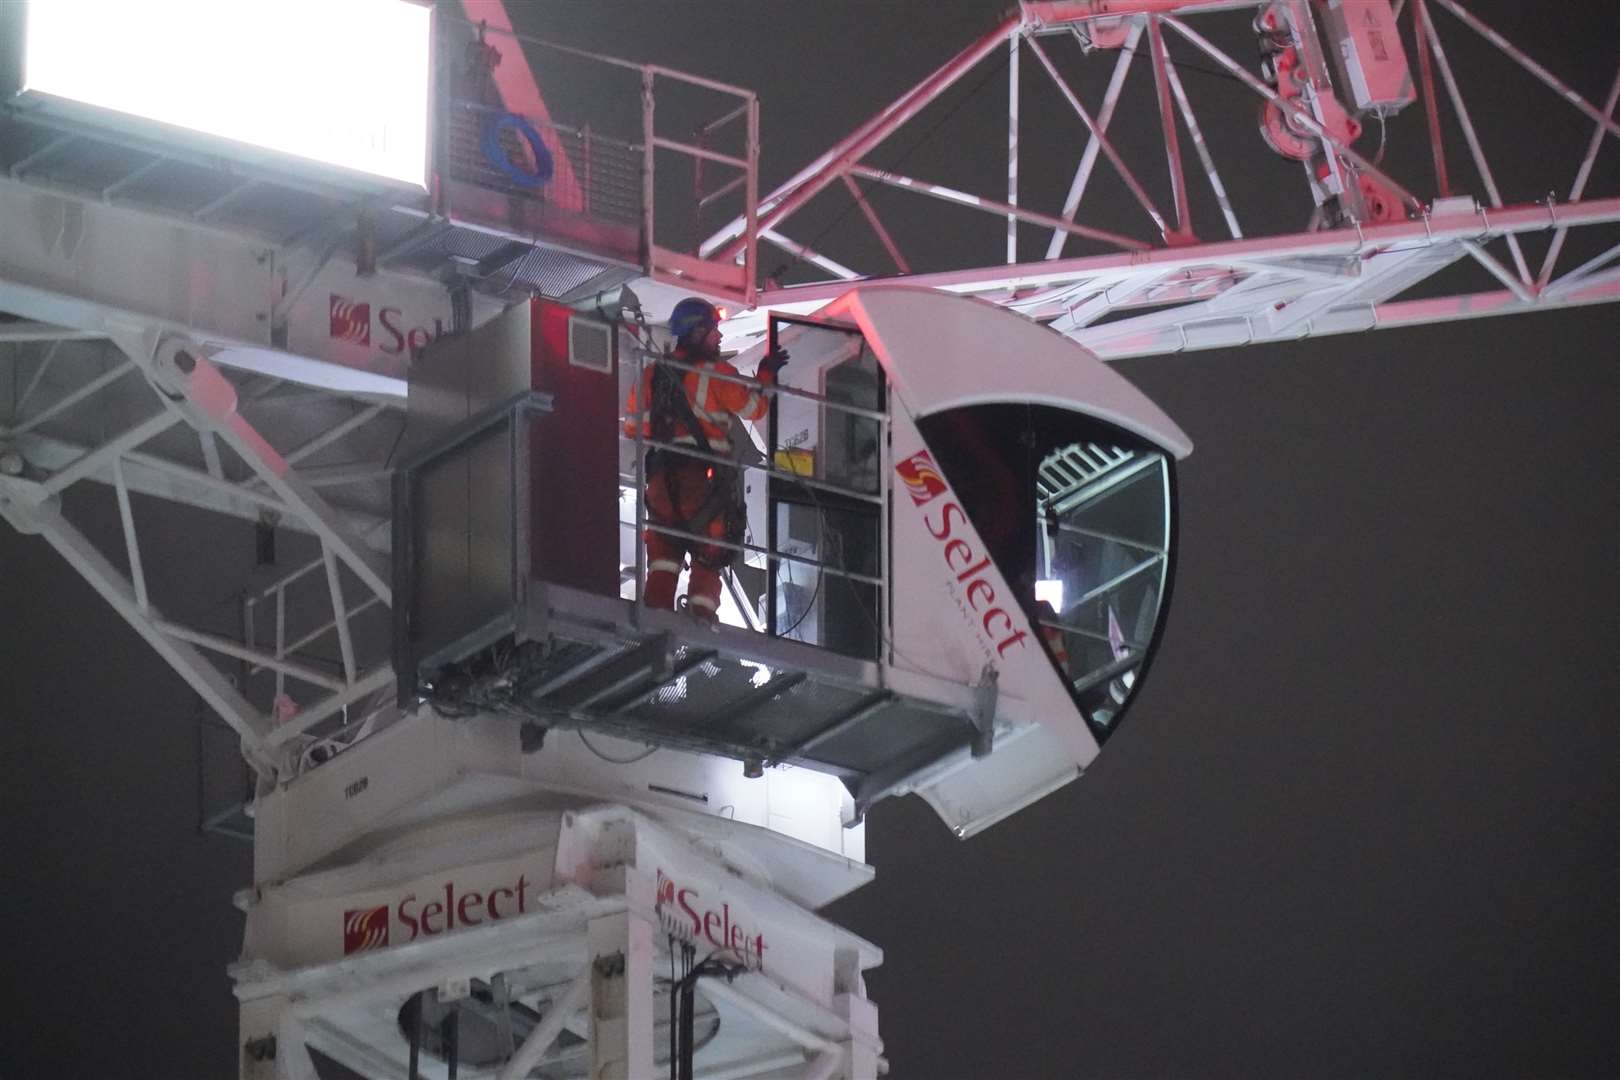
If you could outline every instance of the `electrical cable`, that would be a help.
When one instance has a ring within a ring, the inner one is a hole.
[[[812,594],[798,618],[791,627],[783,631],[778,632],[777,637],[787,637],[794,633],[813,609],[819,594],[824,573],[823,568],[818,565],[816,582]],[[797,586],[792,577],[791,562],[784,561],[789,584]],[[820,513],[818,508],[818,530],[824,542],[825,533],[819,520]]]
[[[600,759],[612,764],[621,765],[633,764],[645,760],[661,748],[657,746],[650,746],[643,752],[638,755],[626,758],[616,758],[603,752],[592,744],[583,730],[575,730],[581,741],[591,753]]]
[[[1166,58],[1168,62],[1180,69],[1220,78],[1246,88],[1247,84],[1242,80],[1223,70],[1212,68],[1207,68],[1192,62],[1174,59],[1168,56],[1168,40],[1166,46]],[[1128,53],[1134,57],[1141,54],[1141,50],[1137,48],[1127,48],[1120,46],[1119,51]]]
[[[488,116],[481,127],[480,148],[488,164],[502,173],[516,186],[530,189],[544,186],[552,178],[554,167],[552,156],[535,127],[524,117],[511,113]],[[535,167],[532,173],[512,160],[502,137],[506,131],[511,131],[528,145]]]
[[[527,270],[532,259],[540,250],[536,247],[532,247],[516,261],[513,271],[499,291],[503,295],[510,291],[520,275]],[[488,280],[495,275],[491,274],[476,279],[482,282]]]
[[[898,648],[892,637],[888,636],[867,608],[855,587],[855,580],[840,574],[836,576],[844,582],[857,602],[856,606],[877,635],[880,647],[884,647],[919,670],[924,668]],[[816,510],[818,518],[818,530],[825,539],[826,509],[821,503],[813,487],[804,483],[801,478],[794,476],[793,480],[804,490]],[[848,567],[844,565],[841,550],[839,562],[833,565],[839,570],[847,571]],[[818,568],[817,592],[819,592],[821,572]]]

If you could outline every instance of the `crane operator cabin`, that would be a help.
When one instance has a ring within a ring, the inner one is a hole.
[[[621,410],[659,364],[695,380],[702,367],[667,349],[667,339],[624,332],[595,314],[536,299],[462,338],[441,340],[411,370],[410,407],[419,447],[401,472],[396,499],[397,664],[403,697],[461,710],[498,708],[538,731],[570,727],[742,761],[746,773],[789,764],[837,779],[847,794],[846,824],[887,794],[921,793],[959,835],[970,835],[1080,774],[1123,721],[1147,671],[1166,615],[1175,565],[1175,462],[1192,448],[1182,431],[1130,383],[1061,335],[988,303],[921,289],[857,288],[809,315],[769,315],[764,340],[731,359],[739,374],[710,374],[755,394],[761,406],[705,448],[657,437]],[[645,604],[640,585],[649,570],[641,538],[667,536],[678,544],[721,550],[718,623]],[[730,528],[648,515],[649,455],[683,455],[728,489]],[[762,358],[787,356],[773,380],[752,377]]]

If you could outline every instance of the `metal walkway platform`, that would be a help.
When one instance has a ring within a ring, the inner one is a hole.
[[[934,694],[912,685],[905,694],[885,684],[880,664],[845,657],[814,646],[721,625],[711,626],[681,614],[638,609],[634,602],[594,596],[574,589],[544,585],[530,601],[530,641],[514,645],[509,637],[424,679],[419,692],[443,711],[488,710],[551,728],[574,728],[754,762],[798,765],[839,776],[853,793],[859,813],[921,771],[974,744],[991,722],[994,698],[980,692],[974,707],[963,708],[962,688],[941,682]]]

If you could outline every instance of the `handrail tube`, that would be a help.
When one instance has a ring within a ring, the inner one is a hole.
[[[858,572],[844,569],[824,562],[783,552],[772,552],[765,548],[743,542],[735,543],[649,522],[644,528],[648,531],[692,541],[702,545],[718,547],[734,551],[765,555],[767,559],[786,561],[808,566],[845,578],[881,588],[886,584],[882,579]],[[621,521],[621,526],[630,523]]]
[[[766,384],[756,377],[740,374],[732,375],[666,357],[657,357],[654,362],[668,364],[672,369],[695,374],[708,374],[711,379],[745,386],[767,395],[793,397],[818,403],[849,414],[886,423],[892,419],[888,412],[870,409],[833,400],[823,395],[793,387],[776,384]]]
[[[740,173],[720,187],[703,196],[697,203],[700,210],[728,194],[747,181],[747,173]]]
[[[507,109],[464,98],[449,98],[449,104],[473,112],[482,112],[497,116],[522,115],[510,113]],[[543,120],[537,117],[525,116],[524,119],[535,122],[541,127],[576,137],[583,137],[587,132],[583,129],[551,120]],[[588,133],[593,143],[603,143],[614,144],[622,149],[639,151],[643,148],[640,144],[612,136],[600,134],[593,130]]]
[[[730,112],[701,126],[698,130],[700,134],[709,134],[746,113],[749,107],[749,103],[745,101]]]
[[[648,64],[643,67],[655,75],[667,77],[674,80],[732,95],[751,101],[756,100],[756,94],[752,90],[705,77],[655,64]]]
[[[1164,562],[1165,556],[1155,555],[1090,590],[1069,606],[1075,607],[1107,594],[1145,571],[1156,568]]]
[[[1097,669],[1081,679],[1073,681],[1071,685],[1075,693],[1081,693],[1141,664],[1145,658],[1144,653],[1132,652],[1102,668]]]
[[[636,440],[638,445],[665,450],[698,460],[733,468],[762,472],[798,482],[807,486],[876,506],[882,506],[882,496],[864,493],[844,488],[832,483],[805,476],[765,463],[758,464],[741,462],[713,453],[706,453],[689,444],[671,443],[642,436]],[[637,425],[638,433],[642,426]]]
[[[1100,530],[1087,528],[1060,521],[1056,526],[1058,531],[1071,533],[1087,537],[1116,543],[1161,556],[1166,553],[1166,549],[1158,545],[1127,538]],[[1041,527],[1046,527],[1043,521]]]
[[[691,156],[745,170],[748,166],[748,162],[719,152],[697,147],[662,136],[655,136],[653,142],[655,147],[668,150],[685,153]]]
[[[634,603],[632,609],[632,623],[639,628],[642,623],[645,609],[645,583],[649,572],[646,546],[642,541],[647,524],[645,490],[645,447],[644,424],[637,421],[634,425],[635,532],[632,538],[632,544],[635,554]],[[634,356],[636,369],[634,386],[640,389],[645,371],[645,357],[639,352]]]
[[[1085,628],[1078,625],[1056,620],[1037,618],[1036,622],[1039,626],[1062,631],[1103,643],[1113,644],[1108,636],[1101,632]],[[1123,642],[1129,646],[1142,649],[1146,647],[1143,643],[1127,638]]]

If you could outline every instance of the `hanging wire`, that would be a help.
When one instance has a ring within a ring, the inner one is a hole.
[[[856,587],[854,580],[844,575],[852,571],[844,564],[842,548],[840,548],[838,561],[827,563],[845,574],[834,575],[842,580],[856,601],[856,605],[869,625],[877,635],[880,648],[885,648],[921,671],[923,666],[908,656],[898,648],[893,638],[887,635],[867,607]],[[802,479],[795,476],[786,478],[798,484],[805,493],[815,508],[818,519],[818,527],[824,539],[827,511],[811,485],[803,483]],[[817,590],[819,593],[820,581],[818,576]],[[804,615],[800,616],[801,623]],[[818,568],[818,575],[822,572]]]
[[[576,730],[579,739],[591,753],[600,759],[609,763],[619,765],[634,764],[647,758],[658,751],[659,746],[648,746],[645,751],[637,755],[625,758],[617,758],[602,751],[591,743],[583,730]]]

